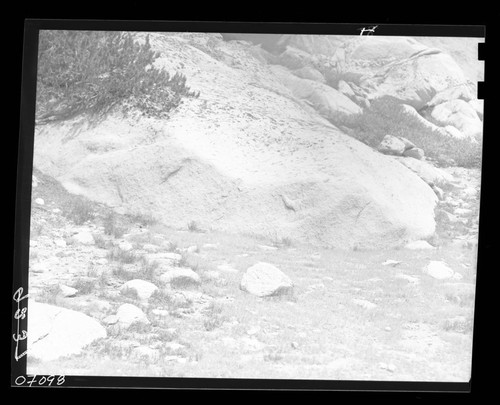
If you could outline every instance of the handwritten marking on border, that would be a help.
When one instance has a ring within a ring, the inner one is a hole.
[[[65,376],[63,375],[56,376],[56,375],[43,376],[39,376],[35,375],[28,376],[19,376],[14,380],[15,385],[20,386],[26,385],[31,387],[35,384],[38,386],[42,386],[47,385],[51,387],[55,380],[57,386],[64,384],[65,380]],[[39,378],[37,381],[37,376]]]
[[[366,35],[368,36],[373,34],[378,26],[377,24],[376,26],[374,26],[366,28],[364,27],[359,29],[357,29],[361,31],[360,34],[360,36],[363,36],[365,32],[367,33]]]
[[[17,309],[13,317],[17,320],[16,331],[13,335],[13,339],[16,343],[14,358],[17,362],[21,358],[27,354],[27,349],[19,355],[19,342],[27,339],[27,331],[25,330],[20,331],[20,321],[26,319],[27,306],[21,307],[20,302],[28,298],[28,294],[23,296],[23,288],[21,287],[13,294],[13,299],[17,304]]]

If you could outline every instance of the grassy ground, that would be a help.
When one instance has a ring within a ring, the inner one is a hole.
[[[108,336],[91,344],[81,354],[44,363],[28,357],[29,373],[44,374],[116,375],[182,377],[266,378],[439,381],[468,381],[470,374],[475,275],[475,250],[464,245],[448,243],[434,250],[411,250],[349,251],[322,249],[288,240],[280,244],[275,240],[202,231],[187,221],[185,230],[177,230],[134,216],[112,219],[123,228],[114,236],[103,207],[93,205],[88,221],[79,226],[93,231],[96,245],[87,247],[70,244],[62,248],[54,246],[53,239],[71,234],[75,224],[64,213],[54,213],[52,207],[64,206],[65,193],[44,193],[45,205],[33,214],[32,240],[37,240],[37,246],[30,252],[31,264],[46,260],[56,264],[49,273],[30,275],[30,293],[35,299],[82,311],[102,322],[126,301],[141,307],[151,321],[151,325],[134,325],[127,330],[121,330],[114,325],[107,326]],[[240,290],[239,285],[245,269],[260,261],[273,263],[294,281],[293,293],[279,297],[259,298]],[[201,284],[180,284],[166,289],[159,281],[157,268],[147,260],[146,245],[156,245],[160,250],[177,252],[182,255],[182,266],[191,268],[201,276]],[[131,294],[119,294],[119,288],[126,280],[138,276],[159,285],[161,292],[143,303]],[[437,280],[421,272],[430,260],[443,260],[463,277],[459,280]],[[55,286],[59,282],[79,289],[76,297],[62,298]],[[125,240],[135,246],[129,255],[120,252],[115,246]],[[399,261],[397,265],[382,265],[388,259]],[[42,195],[40,187],[32,198]]]

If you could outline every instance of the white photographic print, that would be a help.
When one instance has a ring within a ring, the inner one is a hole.
[[[484,80],[484,64],[476,57],[483,38],[382,36],[375,25],[349,35],[263,34],[230,33],[43,30],[39,32],[29,254],[29,297],[19,304],[27,306],[27,373],[45,375],[438,382],[469,382],[471,373],[483,128],[483,102],[477,98],[477,83]]]

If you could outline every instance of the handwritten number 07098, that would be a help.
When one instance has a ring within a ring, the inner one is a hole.
[[[62,385],[65,381],[65,376],[63,375],[56,376],[52,375],[46,376],[41,376],[37,382],[37,374],[32,376],[28,376],[26,377],[22,376],[18,376],[15,380],[15,384],[19,386],[24,385],[32,386],[36,383],[38,386],[42,386],[46,384],[50,387],[56,380],[56,385]]]

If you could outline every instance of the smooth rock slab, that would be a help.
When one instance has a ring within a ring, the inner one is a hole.
[[[282,293],[293,288],[293,284],[290,278],[279,269],[270,263],[260,262],[247,269],[242,278],[240,285],[242,290],[261,297],[275,295]]]
[[[56,359],[60,357],[72,355],[80,353],[83,348],[97,339],[106,337],[106,330],[99,322],[83,313],[47,304],[29,300],[28,307],[28,357],[42,361],[48,361]]]

